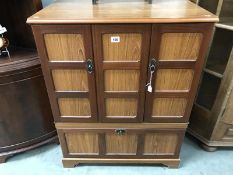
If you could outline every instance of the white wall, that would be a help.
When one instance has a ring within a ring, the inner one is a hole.
[[[55,0],[42,0],[43,7],[45,7],[53,2]]]

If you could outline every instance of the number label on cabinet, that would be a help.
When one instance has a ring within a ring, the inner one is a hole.
[[[120,41],[120,37],[118,36],[112,36],[111,39],[111,43],[119,43]]]

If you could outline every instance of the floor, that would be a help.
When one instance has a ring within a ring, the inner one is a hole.
[[[201,149],[191,138],[186,137],[181,151],[181,157],[182,161],[179,169],[169,169],[166,167],[159,166],[127,165],[122,166],[112,165],[81,165],[75,168],[63,168],[61,161],[62,154],[59,145],[52,144],[24,153],[15,156],[11,158],[4,164],[0,164],[0,175],[45,175],[49,174],[56,175],[78,175],[76,174],[85,175],[109,175],[110,172],[113,175],[180,175],[233,175],[233,149],[221,149],[214,152],[206,152]]]

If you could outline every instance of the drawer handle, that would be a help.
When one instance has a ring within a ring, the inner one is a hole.
[[[90,73],[92,73],[94,69],[94,65],[92,59],[88,59],[86,62],[86,66],[88,73],[92,74]]]
[[[126,130],[125,132],[125,129],[117,129],[116,128],[115,133],[120,136],[125,134]]]

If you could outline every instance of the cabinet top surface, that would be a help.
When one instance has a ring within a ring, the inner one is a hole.
[[[187,0],[153,0],[153,4],[149,4],[144,0],[124,0],[128,2],[113,0],[100,0],[100,4],[92,5],[92,0],[59,0],[40,11],[28,18],[27,23],[32,24],[60,24],[91,23],[175,23],[198,22],[217,22],[219,18],[206,10]]]

